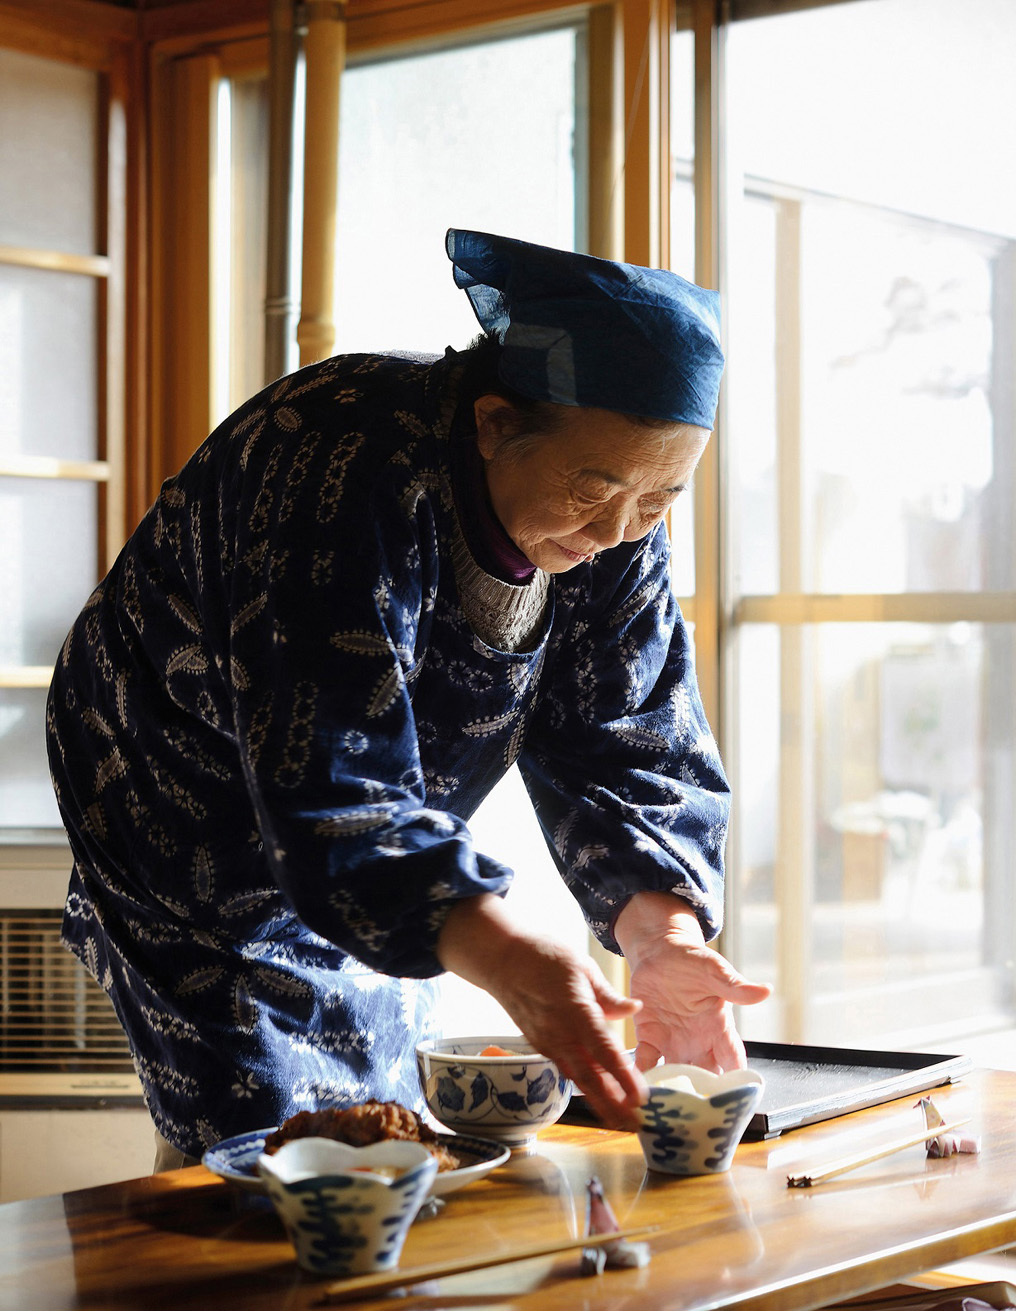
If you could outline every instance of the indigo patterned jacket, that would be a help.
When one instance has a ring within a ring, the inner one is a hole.
[[[64,939],[109,994],[128,1036],[154,1122],[170,1142],[194,1156],[210,1143],[336,1099],[391,1098],[421,1106],[412,1047],[430,1033],[436,937],[455,899],[508,888],[512,872],[472,847],[467,821],[516,758],[552,853],[594,932],[614,951],[611,919],[636,890],[673,889],[697,907],[708,937],[718,931],[728,790],[697,692],[689,644],[669,583],[669,543],[663,528],[551,580],[548,608],[534,650],[511,654],[490,648],[472,632],[461,609],[450,552],[457,530],[441,401],[448,364],[367,355],[330,358],[279,381],[241,408],[213,433],[160,495],[69,633],[53,680],[48,716],[51,771],[75,859],[64,919]]]

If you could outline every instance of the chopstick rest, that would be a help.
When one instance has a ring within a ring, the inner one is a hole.
[[[612,1235],[616,1241],[593,1246],[588,1244],[583,1248],[579,1272],[584,1275],[600,1275],[605,1268],[640,1268],[649,1263],[651,1253],[647,1242],[631,1242],[620,1236],[621,1228],[605,1195],[600,1180],[593,1175],[587,1183],[587,1230],[589,1235],[602,1236]]]
[[[884,1145],[876,1149],[832,1161],[820,1169],[787,1177],[788,1187],[799,1188],[812,1187],[826,1180],[912,1146],[926,1142],[970,1122],[968,1117],[933,1129],[925,1129]]]
[[[936,1136],[928,1141],[928,1154],[930,1158],[946,1157],[956,1154],[978,1154],[980,1150],[980,1136],[968,1134],[958,1137],[949,1133],[943,1132],[944,1118],[930,1097],[921,1098],[917,1105],[923,1112],[927,1128],[934,1131]]]

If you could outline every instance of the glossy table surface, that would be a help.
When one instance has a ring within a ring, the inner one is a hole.
[[[374,1295],[357,1306],[542,1311],[693,1311],[730,1307],[807,1310],[881,1287],[969,1255],[1016,1243],[1016,1073],[976,1071],[931,1095],[949,1120],[968,1116],[983,1145],[980,1154],[933,1160],[917,1145],[808,1190],[787,1188],[787,1176],[906,1135],[923,1124],[912,1097],[739,1147],[731,1171],[719,1176],[679,1179],[647,1172],[636,1137],[589,1128],[556,1126],[540,1136],[535,1151],[512,1159],[485,1179],[448,1196],[441,1214],[414,1224],[402,1254],[402,1269],[483,1251],[498,1252],[585,1232],[585,1184],[597,1174],[622,1225],[658,1224],[648,1267],[581,1277],[576,1253],[496,1267],[415,1286],[395,1302]],[[279,1223],[267,1204],[199,1168],[0,1206],[0,1308],[22,1311],[150,1311],[231,1308],[300,1310],[322,1305],[330,1282],[301,1273]]]

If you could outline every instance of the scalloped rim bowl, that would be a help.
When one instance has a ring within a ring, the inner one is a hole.
[[[538,1132],[559,1120],[571,1098],[572,1086],[552,1060],[535,1051],[530,1043],[519,1035],[480,1035],[424,1041],[415,1048],[421,1088],[431,1115],[447,1128],[515,1146],[530,1144]],[[512,1052],[509,1056],[480,1056],[487,1046],[500,1046]]]
[[[408,1141],[387,1141],[360,1148],[328,1139],[306,1138],[285,1143],[274,1155],[261,1154],[257,1164],[269,1195],[295,1249],[299,1265],[316,1274],[347,1275],[385,1271],[396,1267],[406,1235],[437,1173],[437,1161],[421,1144]],[[399,1171],[393,1179],[370,1171],[386,1167]]]
[[[642,1125],[638,1135],[648,1169],[677,1176],[717,1173],[729,1170],[736,1149],[762,1096],[765,1084],[762,1075],[750,1069],[739,1069],[717,1074],[696,1066],[674,1064],[657,1066],[645,1074],[651,1089],[649,1099],[638,1112]],[[665,1086],[669,1080],[689,1081],[692,1088]]]

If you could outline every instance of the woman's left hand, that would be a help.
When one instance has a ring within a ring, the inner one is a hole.
[[[733,1021],[732,1006],[757,1004],[771,995],[769,985],[751,983],[720,955],[705,944],[699,923],[691,907],[670,893],[644,892],[633,897],[615,921],[615,936],[631,968],[631,995],[643,1003],[634,1019],[637,1067],[645,1071],[661,1060],[696,1065],[717,1072],[746,1066],[744,1046]]]

